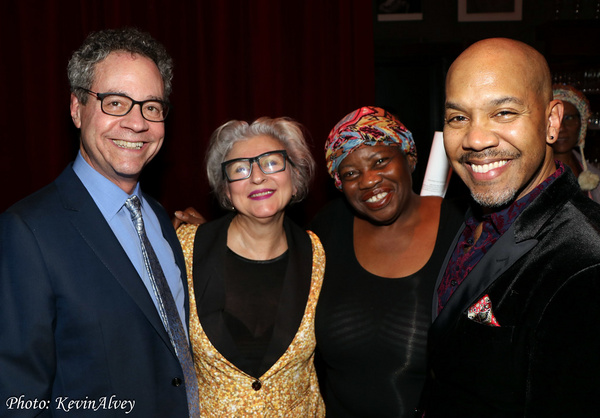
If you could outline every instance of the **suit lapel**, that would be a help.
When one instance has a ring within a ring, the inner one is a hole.
[[[430,337],[434,339],[450,328],[451,324],[455,320],[474,303],[480,298],[483,292],[517,261],[537,244],[537,240],[531,239],[516,243],[515,238],[514,223],[498,240],[458,287],[432,325],[430,331]]]
[[[538,243],[536,236],[546,223],[548,223],[570,198],[578,192],[579,188],[577,181],[571,172],[568,170],[546,187],[538,197],[531,202],[515,220],[511,226],[490,249],[460,285],[433,323],[430,329],[430,341],[436,341],[459,317],[465,311],[505,272],[517,261]],[[439,275],[435,290],[438,288],[452,252],[455,248],[460,234],[464,228],[464,223],[448,253]],[[434,308],[437,312],[437,291],[434,295]]]
[[[70,167],[55,181],[62,199],[65,210],[69,211],[69,219],[84,241],[101,261],[106,268],[135,302],[170,349],[175,354],[167,334],[152,300],[146,288],[130,260],[91,197],[79,179]]]
[[[193,282],[199,320],[203,330],[213,346],[226,358],[234,364],[238,361],[240,354],[226,324],[224,316],[225,304],[225,283],[223,272],[226,261],[227,241],[227,229],[233,217],[233,213],[210,223],[200,226],[197,231],[194,242]]]

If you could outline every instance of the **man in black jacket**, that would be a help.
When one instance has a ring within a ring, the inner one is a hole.
[[[600,338],[595,321],[600,315],[600,207],[583,195],[571,171],[554,160],[551,145],[558,137],[564,106],[552,97],[551,78],[545,58],[534,49],[517,41],[496,38],[477,42],[462,53],[452,65],[447,75],[444,137],[445,147],[453,168],[470,189],[474,204],[448,253],[437,283],[433,306],[434,321],[429,334],[430,373],[424,396],[426,417],[512,417],[593,416],[600,408]]]

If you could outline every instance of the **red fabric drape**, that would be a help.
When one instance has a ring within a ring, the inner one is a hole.
[[[289,116],[304,124],[312,138],[314,155],[319,165],[316,179],[309,199],[295,211],[302,220],[308,219],[328,198],[333,189],[324,164],[322,146],[331,127],[343,116],[358,107],[374,102],[374,78],[372,20],[372,3],[368,0],[306,0],[300,1],[258,0],[208,1],[108,0],[104,1],[24,0],[16,2],[1,2],[0,65],[2,99],[0,103],[2,145],[0,168],[3,180],[0,211],[53,180],[74,157],[78,146],[77,132],[72,125],[68,108],[69,94],[66,70],[68,58],[90,31],[111,27],[134,26],[149,32],[166,46],[176,62],[172,99],[174,109],[167,122],[167,139],[160,154],[146,170],[141,184],[170,211],[192,205],[209,216],[216,215],[214,200],[210,196],[204,172],[204,154],[210,134],[219,125],[230,119],[251,120],[260,116]]]

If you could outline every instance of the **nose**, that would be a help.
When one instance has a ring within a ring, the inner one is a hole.
[[[465,133],[463,141],[463,148],[478,151],[498,146],[499,142],[497,134],[490,129],[484,124],[472,124]]]
[[[253,183],[258,184],[262,183],[266,178],[266,176],[262,171],[259,166],[257,161],[252,162],[252,169],[251,173],[250,178]]]
[[[121,117],[121,126],[122,126],[136,132],[141,132],[145,131],[149,129],[149,122],[143,118],[142,113],[141,104],[135,104],[131,110],[125,115]]]
[[[381,182],[382,180],[381,174],[376,170],[367,170],[360,176],[359,187],[362,189],[367,189],[372,188]]]

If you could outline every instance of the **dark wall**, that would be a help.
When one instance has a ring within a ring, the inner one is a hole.
[[[371,4],[369,0],[314,0],[292,1],[268,0],[21,0],[0,2],[0,142],[2,146],[0,153],[0,211],[53,180],[75,156],[78,146],[78,132],[74,129],[69,113],[69,89],[66,73],[67,60],[89,32],[113,27],[134,26],[150,33],[167,47],[175,62],[171,113],[166,122],[166,139],[160,153],[144,171],[142,187],[161,201],[168,211],[193,206],[209,217],[219,215],[206,180],[203,159],[210,135],[218,126],[231,119],[253,120],[261,116],[290,116],[305,125],[318,165],[318,172],[310,196],[297,210],[300,222],[315,213],[328,198],[331,181],[325,169],[323,145],[329,131],[345,114],[374,100],[373,39]]]
[[[375,17],[374,30],[376,89],[376,104],[391,108],[414,134],[419,154],[419,161],[414,177],[414,189],[419,193],[426,166],[434,131],[443,129],[444,78],[448,67],[460,52],[475,41],[491,37],[506,37],[516,39],[532,45],[546,56],[553,72],[571,68],[600,68],[600,22],[596,9],[598,1],[579,2],[564,0],[551,1],[543,0],[523,0],[522,21],[458,22],[458,0],[441,1],[435,0],[423,0],[417,3],[423,20],[409,21],[378,21]],[[452,179],[450,192],[463,193],[464,189]],[[586,93],[594,105],[600,93]],[[374,16],[378,13],[377,5],[382,1],[373,1]],[[581,4],[578,13],[575,7],[576,3]],[[596,110],[600,110],[600,103],[596,103]]]

